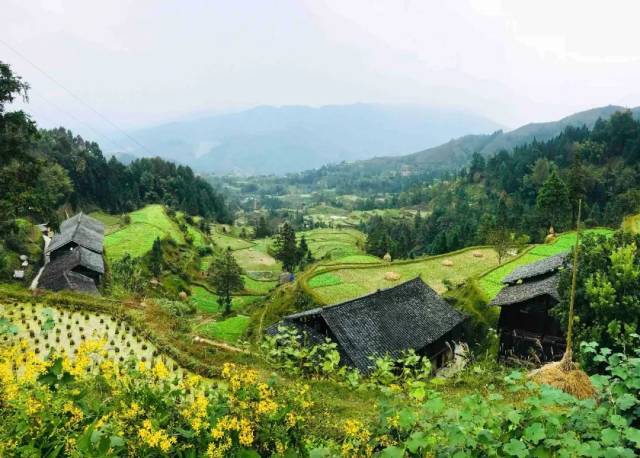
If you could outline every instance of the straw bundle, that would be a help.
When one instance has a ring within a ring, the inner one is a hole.
[[[450,267],[454,265],[453,261],[449,260],[451,259],[447,259],[442,262],[442,265],[446,267]]]
[[[401,276],[399,273],[390,271],[388,272],[386,272],[384,276],[385,280],[394,281],[400,280]]]

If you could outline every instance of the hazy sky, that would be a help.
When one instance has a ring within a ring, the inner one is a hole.
[[[290,104],[319,105],[360,102],[413,103],[452,107],[478,113],[512,128],[529,121],[552,120],[579,110],[609,104],[640,105],[640,1],[534,0],[417,1],[409,0],[273,0],[180,1],[140,0],[3,0],[0,10],[0,60],[8,61],[32,86],[30,110],[38,122],[46,126],[64,124],[86,134],[114,130],[112,126],[4,45],[8,44],[119,127],[132,128],[189,115],[243,108],[263,104],[281,105]]]

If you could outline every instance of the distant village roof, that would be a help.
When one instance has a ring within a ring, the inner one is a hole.
[[[80,213],[66,220],[60,226],[60,232],[55,234],[48,248],[49,252],[54,251],[66,245],[71,242],[75,242],[78,245],[98,253],[102,253],[103,249],[104,233],[104,225],[99,221],[82,213]]]
[[[508,286],[501,290],[489,305],[496,306],[505,306],[520,303],[541,296],[547,295],[560,302],[560,297],[558,291],[559,274],[554,274],[541,279],[536,279],[521,283]]]
[[[557,255],[551,256],[536,262],[522,266],[514,270],[502,280],[503,283],[508,284],[515,283],[520,280],[526,280],[551,273],[558,270],[562,265],[567,254],[566,252]]]
[[[441,338],[464,321],[464,316],[452,307],[418,277],[405,283],[339,304],[311,310],[288,316],[282,322],[286,325],[293,325],[313,336],[318,333],[310,323],[315,320],[323,320],[335,337],[342,353],[361,371],[367,372],[372,364],[370,357],[386,355],[397,356],[403,351],[409,349],[419,350]]]

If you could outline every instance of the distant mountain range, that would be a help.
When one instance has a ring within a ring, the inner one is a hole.
[[[465,134],[486,134],[502,127],[496,123],[483,117],[458,111],[407,105],[354,104],[317,107],[293,106],[274,107],[265,106],[230,114],[220,114],[182,122],[175,122],[131,132],[134,137],[155,155],[188,165],[200,172],[251,174],[280,174],[316,168],[326,164],[367,159],[377,156],[394,156],[437,145]],[[122,155],[123,160],[131,161],[131,155],[146,156],[145,152],[133,149]]]
[[[316,168],[327,164],[347,162],[347,166],[372,174],[409,168],[455,169],[465,164],[475,151],[487,156],[503,149],[510,150],[535,139],[543,141],[556,137],[566,126],[593,126],[598,118],[608,119],[614,112],[628,109],[612,105],[582,111],[553,122],[531,123],[510,131],[501,131],[499,125],[483,117],[454,111],[407,105],[354,104],[318,107],[290,106],[279,107],[265,106],[230,114],[215,115],[195,120],[170,123],[133,132],[133,136],[158,156],[188,165],[202,173],[255,175],[288,173]],[[133,157],[148,155],[132,150],[120,155],[123,161],[130,162]],[[640,119],[640,107],[631,110]]]
[[[357,169],[364,174],[376,174],[404,169],[456,169],[466,164],[475,151],[487,156],[504,149],[508,151],[516,147],[530,142],[535,139],[539,141],[546,141],[558,135],[568,126],[580,127],[584,125],[591,128],[599,118],[607,119],[615,112],[629,109],[621,106],[610,105],[576,113],[556,121],[540,123],[530,123],[511,131],[505,132],[500,130],[490,134],[470,134],[449,141],[443,144],[411,154],[393,157],[378,157],[345,165]],[[640,119],[640,106],[631,110],[635,118]]]

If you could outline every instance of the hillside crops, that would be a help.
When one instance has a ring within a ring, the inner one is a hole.
[[[89,342],[102,341],[106,352],[103,357],[117,363],[123,363],[131,358],[137,363],[144,363],[150,367],[160,361],[165,366],[181,374],[182,370],[172,359],[160,354],[157,348],[150,342],[145,339],[132,327],[124,321],[107,314],[88,311],[72,311],[59,308],[18,302],[12,304],[0,303],[0,338],[5,346],[16,342],[25,341],[28,347],[43,359],[51,353],[63,354],[73,359],[81,347]],[[95,369],[103,358],[95,358],[88,369]]]
[[[162,205],[149,205],[141,209],[130,213],[131,223],[107,235],[104,242],[107,255],[113,261],[121,258],[127,253],[134,257],[142,256],[150,250],[155,239],[169,237],[181,244],[185,242],[184,237],[175,222],[170,219]]]

